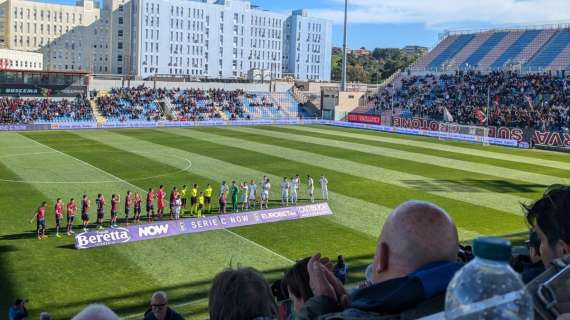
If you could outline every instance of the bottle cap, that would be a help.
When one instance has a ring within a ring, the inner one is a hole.
[[[474,255],[477,257],[490,260],[499,261],[509,261],[512,253],[511,249],[511,245],[510,241],[501,238],[495,237],[480,237],[474,240],[473,245]]]

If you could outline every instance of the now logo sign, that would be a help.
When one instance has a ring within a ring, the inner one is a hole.
[[[169,226],[168,224],[163,224],[161,225],[155,225],[140,227],[139,228],[138,236],[141,238],[148,237],[152,237],[157,236],[164,235],[168,234]]]

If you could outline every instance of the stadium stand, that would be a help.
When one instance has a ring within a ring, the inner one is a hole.
[[[438,69],[448,61],[450,60],[468,44],[468,43],[472,41],[475,36],[472,34],[468,34],[464,35],[461,35],[452,43],[440,54],[436,57],[433,60],[428,66],[428,69]]]
[[[39,124],[69,122],[79,122],[94,121],[92,110],[89,101],[84,99],[69,100],[65,99],[22,99],[18,98],[0,97],[0,123],[7,124]]]
[[[525,128],[527,125],[537,129],[568,132],[570,127],[570,77],[563,78],[547,74],[520,74],[510,71],[499,71],[486,74],[473,71],[461,71],[453,74],[429,75],[414,75],[402,80],[402,86],[393,92],[387,88],[380,91],[366,102],[366,106],[359,108],[360,112],[375,114],[388,110],[400,110],[403,116],[410,117],[414,116],[442,120],[445,108],[449,111],[457,123],[467,125],[480,125],[484,124]],[[492,109],[487,113],[486,107],[489,101]],[[489,119],[485,120],[488,113]]]
[[[553,70],[567,70],[570,64],[570,25],[553,25],[552,26],[532,27],[517,29],[505,29],[468,32],[464,31],[448,32],[437,46],[418,61],[415,65],[411,67],[411,71],[418,72],[448,72],[458,70],[476,70],[487,71],[507,69],[513,69],[531,72]]]

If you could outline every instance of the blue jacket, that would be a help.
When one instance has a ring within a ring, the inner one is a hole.
[[[409,317],[402,317],[411,319],[429,315],[443,310],[446,288],[454,275],[464,264],[453,262],[435,262],[424,266],[407,276],[382,282],[356,291],[352,294],[352,302],[349,308],[341,310],[331,301],[324,297],[313,297],[303,307],[297,319],[376,319],[388,315],[397,315],[407,311],[412,311]]]

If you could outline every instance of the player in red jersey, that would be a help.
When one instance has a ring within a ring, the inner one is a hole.
[[[37,225],[37,229],[36,229],[38,240],[42,239],[47,238],[46,232],[45,217],[47,206],[47,202],[43,201],[41,205],[37,210],[34,216],[30,222],[31,223],[33,223],[33,220],[36,219]]]
[[[111,217],[110,226],[113,227],[117,227],[117,223],[116,222],[117,220],[118,206],[120,202],[120,196],[117,194],[113,194],[111,200]]]
[[[163,185],[160,185],[159,190],[157,193],[157,214],[159,219],[162,219],[164,212],[165,202],[164,204],[165,198],[165,194]]]
[[[131,191],[128,191],[126,196],[125,199],[125,215],[126,225],[130,224],[129,223],[129,217],[130,211],[132,207],[133,201],[131,193]]]
[[[56,228],[56,237],[61,238],[61,236],[59,233],[61,222],[63,215],[63,203],[61,199],[62,198],[57,198],[56,203],[54,207],[55,214]]]
[[[149,188],[149,190],[147,194],[147,199],[146,207],[148,222],[151,222],[154,218],[155,213],[154,208],[154,200],[155,196],[154,192],[152,188]]]
[[[140,223],[141,208],[141,204],[142,200],[141,196],[138,192],[135,194],[134,207],[134,217],[135,223]]]
[[[106,202],[105,198],[102,194],[98,194],[98,196],[96,200],[97,219],[96,221],[98,230],[99,229],[103,229],[104,211],[104,206]]]
[[[67,235],[70,235],[74,233],[72,229],[73,227],[74,216],[76,208],[76,204],[74,199],[72,197],[67,205]]]
[[[173,187],[173,189],[170,194],[169,209],[170,207],[170,219],[173,219],[174,215],[174,211],[173,209],[175,205],[175,202],[178,196],[178,192],[176,187]]]
[[[83,229],[86,233],[89,220],[89,210],[91,205],[90,201],[87,196],[88,195],[83,195],[81,207],[81,216],[83,227]]]

